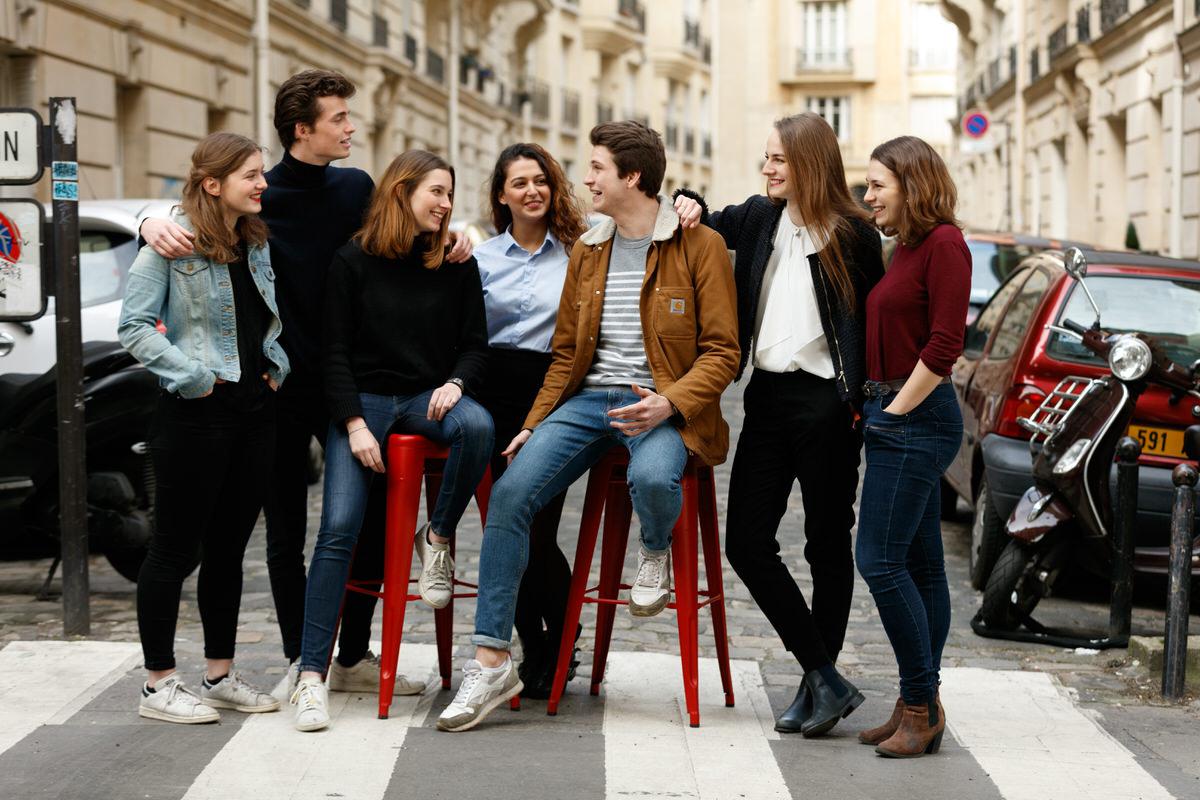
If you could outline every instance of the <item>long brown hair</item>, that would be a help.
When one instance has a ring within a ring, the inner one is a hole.
[[[421,232],[412,211],[411,198],[418,186],[429,173],[439,169],[447,171],[451,177],[451,196],[455,177],[454,169],[443,159],[432,153],[421,150],[409,150],[394,158],[387,168],[373,195],[362,226],[354,236],[365,253],[389,259],[401,259],[419,247],[423,249],[423,263],[426,268],[435,269],[441,266],[451,214],[446,214],[438,230],[432,233]]]
[[[547,213],[549,230],[568,252],[586,229],[585,218],[572,186],[559,163],[540,145],[532,143],[517,143],[509,146],[502,151],[495,165],[491,179],[489,197],[492,221],[498,233],[505,230],[513,223],[511,208],[499,200],[504,191],[508,168],[515,161],[523,158],[536,161],[545,176],[551,195]]]
[[[956,219],[957,192],[944,161],[932,147],[921,139],[913,136],[902,136],[890,140],[876,147],[869,158],[879,162],[896,176],[904,195],[905,202],[901,209],[899,222],[895,226],[882,229],[886,235],[895,236],[906,246],[915,246],[939,224],[951,224],[961,228],[961,223]]]
[[[246,137],[233,133],[219,132],[208,135],[198,143],[191,157],[191,168],[182,191],[181,206],[188,217],[194,231],[196,252],[218,263],[232,263],[240,258],[238,246],[243,239],[248,245],[260,246],[266,243],[268,235],[267,226],[257,214],[243,214],[231,232],[227,226],[221,199],[206,192],[202,185],[204,180],[210,178],[221,181],[239,169],[249,157],[262,151],[260,146]]]
[[[839,144],[834,129],[819,115],[809,111],[777,120],[774,125],[779,134],[794,189],[794,201],[815,242],[828,242],[819,254],[821,266],[831,281],[836,295],[847,309],[854,311],[858,301],[844,251],[845,243],[855,235],[850,222],[855,219],[868,220],[868,214],[853,198],[848,187]]]

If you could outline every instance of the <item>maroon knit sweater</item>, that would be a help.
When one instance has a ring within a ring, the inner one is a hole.
[[[906,380],[919,360],[936,375],[947,376],[962,351],[971,280],[971,255],[960,230],[951,224],[942,224],[933,229],[915,248],[898,245],[885,276],[868,295],[866,309],[866,362],[868,379],[879,381]]]

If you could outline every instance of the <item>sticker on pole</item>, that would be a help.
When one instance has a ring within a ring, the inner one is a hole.
[[[17,321],[36,319],[44,313],[46,305],[42,272],[42,225],[44,210],[39,202],[28,199],[0,199],[0,320]]]
[[[989,118],[984,113],[977,111],[972,111],[964,116],[962,123],[962,129],[964,134],[974,139],[980,139],[986,134],[990,126]]]

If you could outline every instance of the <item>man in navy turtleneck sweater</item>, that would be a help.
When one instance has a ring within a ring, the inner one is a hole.
[[[374,186],[371,177],[361,169],[332,167],[331,162],[348,157],[354,130],[347,103],[356,87],[340,73],[311,69],[287,79],[276,96],[274,123],[285,150],[282,160],[266,173],[268,188],[263,194],[261,216],[268,226],[271,259],[283,328],[280,339],[293,370],[279,391],[275,471],[266,506],[268,570],[286,657],[294,662],[301,650],[306,579],[303,553],[307,516],[307,451],[312,435],[324,443],[329,422],[321,371],[321,318],[326,277],[334,253],[359,229]],[[328,677],[330,690],[371,692],[378,690],[378,662],[367,652],[375,598],[355,592],[347,593],[337,656]],[[382,575],[383,481],[377,481],[380,490],[370,504],[351,577],[358,579]],[[191,233],[167,220],[147,219],[141,229],[146,241],[166,259],[191,253]],[[397,693],[418,693],[424,686],[397,675]],[[463,261],[471,252],[464,236],[449,259]],[[289,692],[296,676],[289,669]]]

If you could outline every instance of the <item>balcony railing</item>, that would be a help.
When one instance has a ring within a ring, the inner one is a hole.
[[[373,34],[372,43],[374,46],[386,48],[388,46],[389,32],[389,27],[387,18],[377,13],[373,15]]]
[[[415,37],[406,32],[403,37],[404,41],[404,58],[409,61],[411,65],[415,66],[417,61],[419,49],[418,43]]]
[[[1077,10],[1076,15],[1076,42],[1084,44],[1091,42],[1091,9],[1090,5],[1084,5]]]
[[[1067,49],[1067,24],[1065,23],[1054,30],[1048,37],[1047,44],[1048,60],[1051,61]]]
[[[426,76],[437,83],[441,84],[445,82],[445,61],[443,56],[432,48],[427,46],[426,51]]]
[[[642,4],[636,0],[618,0],[618,16],[623,21],[641,32],[645,32],[645,10]]]
[[[344,32],[346,31],[348,24],[348,0],[331,0],[330,5],[330,20],[335,27]]]
[[[1106,33],[1116,26],[1121,19],[1128,14],[1129,8],[1129,0],[1101,0],[1100,5],[1100,27],[1101,33]]]
[[[1040,66],[1039,50],[1035,47],[1030,54],[1030,82],[1032,83],[1037,81],[1041,75]]]
[[[614,111],[612,103],[603,101],[598,101],[596,110],[597,124],[601,124],[613,121],[614,117]]]
[[[668,122],[665,126],[665,145],[667,150],[674,151],[678,149],[679,139],[679,129],[676,124]]]
[[[850,71],[853,67],[852,48],[829,49],[816,49],[796,48],[796,72],[817,71]]]
[[[565,88],[562,91],[562,123],[564,127],[570,130],[577,130],[580,123],[580,97],[578,91]]]
[[[701,47],[700,23],[696,20],[684,18],[684,45],[698,49]]]

